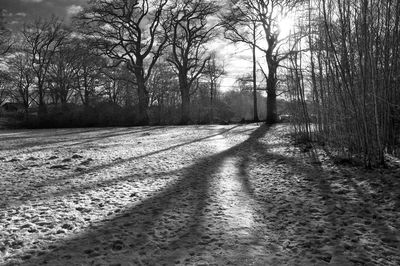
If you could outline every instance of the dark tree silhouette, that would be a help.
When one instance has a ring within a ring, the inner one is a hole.
[[[52,62],[49,68],[49,87],[52,92],[53,102],[57,104],[57,103],[61,103],[63,109],[66,109],[68,100],[73,94],[77,88],[77,83],[78,67],[80,59],[81,59],[79,54],[72,43],[68,41],[61,46],[56,52],[53,57]]]
[[[368,167],[385,164],[388,154],[399,156],[400,109],[398,104],[400,100],[398,81],[399,74],[400,30],[400,2],[380,0],[334,1],[321,0],[316,7],[309,1],[307,11],[299,21],[303,25],[296,30],[305,31],[308,36],[308,44],[302,43],[303,47],[309,45],[309,52],[291,56],[292,69],[287,77],[287,82],[292,89],[290,95],[293,102],[292,112],[298,134],[312,138],[316,135],[341,156],[347,160],[359,161]],[[311,120],[317,122],[317,134],[306,126]],[[311,97],[307,97],[306,91],[310,91]],[[307,60],[301,59],[307,56]]]
[[[66,38],[68,34],[62,27],[62,21],[55,17],[45,20],[39,19],[30,24],[25,24],[22,32],[30,60],[29,64],[34,74],[38,97],[39,116],[43,115],[47,112],[46,108],[45,99],[46,90],[45,85],[49,80],[49,68],[56,52]]]
[[[229,8],[226,13],[221,17],[224,28],[224,37],[234,43],[243,43],[248,44],[252,51],[252,60],[253,66],[252,79],[251,79],[253,86],[253,119],[255,122],[259,121],[257,102],[257,63],[256,54],[257,42],[260,37],[259,30],[260,24],[257,19],[254,13],[250,12],[244,12],[247,10],[242,8],[240,4],[235,4],[233,0],[229,4]]]
[[[20,51],[20,53],[14,57],[10,58],[8,62],[10,69],[10,73],[12,78],[11,82],[13,89],[11,92],[14,99],[23,104],[24,110],[26,116],[28,113],[28,109],[31,103],[35,100],[32,94],[32,90],[31,86],[33,85],[34,81],[34,74],[32,70],[29,65],[30,61],[28,52]]]
[[[178,75],[182,102],[181,111],[181,124],[187,124],[190,120],[190,90],[193,84],[202,73],[210,57],[207,51],[206,45],[215,37],[218,24],[210,25],[209,21],[211,16],[217,12],[219,8],[214,2],[203,0],[175,0],[170,10],[172,22],[172,27],[170,35],[171,52],[168,60],[174,67]]]
[[[290,55],[298,51],[295,51],[296,45],[301,39],[299,36],[294,43],[288,44],[289,36],[280,36],[279,22],[304,1],[300,0],[287,0],[283,1],[279,0],[231,0],[235,5],[236,21],[253,21],[255,28],[258,23],[261,27],[263,36],[268,46],[265,47],[248,38],[240,33],[239,29],[235,28],[234,25],[230,27],[232,35],[242,41],[253,44],[264,53],[268,68],[267,83],[267,112],[266,123],[275,123],[277,120],[277,86],[278,82],[277,71],[282,61],[286,60]]]
[[[164,30],[161,30],[163,23],[162,14],[168,0],[153,1],[147,0],[93,0],[81,16],[82,21],[87,25],[86,29],[89,37],[96,39],[98,47],[109,57],[120,62],[125,62],[129,71],[135,76],[138,98],[139,124],[148,124],[149,120],[148,114],[149,94],[146,84],[151,74],[153,67],[160,56],[167,43]]]
[[[204,74],[210,88],[210,99],[209,118],[209,122],[213,122],[214,119],[215,99],[216,98],[219,79],[225,74],[224,65],[219,63],[218,64],[218,59],[215,52],[213,52],[210,56],[210,60],[206,63]]]
[[[12,42],[10,41],[11,35],[11,31],[6,28],[6,22],[5,22],[2,9],[0,9],[0,56],[3,55],[4,55],[9,52],[12,46]]]
[[[80,40],[75,43],[77,43],[74,47],[75,52],[79,58],[76,62],[75,66],[77,73],[75,77],[76,79],[76,86],[81,100],[83,104],[87,109],[91,104],[91,99],[95,94],[95,89],[101,82],[101,74],[103,69],[105,65],[105,60],[102,56],[98,54],[93,44],[89,39],[84,40]]]

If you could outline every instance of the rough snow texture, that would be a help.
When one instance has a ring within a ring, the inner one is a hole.
[[[400,265],[399,227],[400,215],[399,171],[366,171],[348,166],[335,166],[322,151],[303,153],[292,145],[288,136],[288,127],[281,125],[270,128],[256,125],[230,126],[152,127],[130,128],[0,131],[0,265],[277,265]]]

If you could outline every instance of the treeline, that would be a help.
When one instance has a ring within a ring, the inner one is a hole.
[[[385,164],[385,154],[399,155],[400,149],[400,93],[398,79],[400,75],[399,63],[400,39],[399,25],[400,13],[400,1],[366,0],[346,1],[322,0],[320,1],[309,1],[301,12],[297,33],[304,37],[302,44],[297,45],[300,52],[291,56],[287,76],[292,88],[290,96],[295,104],[292,109],[296,120],[296,128],[298,132],[317,139],[334,147],[336,152],[350,159],[356,159],[363,162],[366,166]],[[318,119],[314,129],[310,119],[312,114]]]
[[[2,27],[2,61],[7,66],[1,73],[0,101],[18,103],[19,117],[28,126],[52,126],[133,125],[206,123],[251,120],[247,110],[251,110],[253,102],[245,99],[251,96],[246,93],[221,93],[218,88],[222,77],[225,73],[223,64],[216,53],[206,47],[221,33],[221,24],[217,16],[221,6],[215,1],[196,0],[150,1],[132,1],[126,0],[110,1],[96,0],[74,18],[73,23],[67,26],[60,18],[39,19],[25,24],[19,32],[11,32]]]

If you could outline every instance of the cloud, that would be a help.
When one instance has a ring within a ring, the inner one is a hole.
[[[25,17],[28,15],[24,12],[19,12],[15,14],[16,16]]]
[[[77,14],[81,11],[83,10],[82,6],[78,5],[72,5],[68,7],[67,8],[67,14],[68,16],[72,16]]]
[[[22,2],[27,3],[39,3],[43,1],[44,0],[21,0]]]

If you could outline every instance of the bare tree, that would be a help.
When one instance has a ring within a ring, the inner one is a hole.
[[[153,68],[165,47],[167,42],[164,31],[160,29],[163,27],[162,14],[168,0],[153,1],[147,0],[94,0],[90,2],[90,7],[82,14],[81,19],[89,26],[88,35],[96,39],[98,47],[109,57],[126,63],[128,69],[135,77],[138,97],[139,99],[139,124],[148,124],[149,120],[148,114],[149,94],[146,84],[151,74]]]
[[[62,23],[57,17],[53,17],[45,20],[39,19],[30,24],[25,24],[22,32],[30,60],[29,64],[35,76],[35,81],[38,95],[39,115],[42,115],[46,113],[45,95],[46,91],[45,85],[48,81],[49,76],[48,73],[54,55],[63,42],[66,38],[68,33],[62,28]]]
[[[217,92],[218,84],[219,79],[225,74],[224,65],[217,62],[216,52],[212,52],[210,56],[211,56],[210,60],[207,62],[204,73],[207,80],[209,84],[210,90],[210,102],[209,119],[211,123],[214,119],[214,111],[215,107],[214,104]]]
[[[12,77],[9,72],[3,71],[0,70],[0,105],[12,96],[12,92],[10,88],[10,84],[12,84]]]
[[[255,14],[251,12],[244,12],[246,11],[240,3],[232,3],[238,1],[232,1],[228,3],[229,7],[228,12],[223,15],[221,19],[225,30],[224,33],[224,37],[234,43],[245,43],[251,48],[252,52],[252,58],[253,70],[252,74],[253,94],[253,119],[255,122],[259,121],[257,102],[257,62],[256,55],[257,43],[261,37],[259,30],[260,25]]]
[[[190,120],[190,91],[193,84],[203,72],[207,62],[210,58],[206,46],[215,35],[218,23],[210,24],[210,17],[217,12],[219,8],[214,2],[205,0],[176,0],[170,9],[170,13],[172,18],[172,31],[170,35],[171,53],[168,60],[174,67],[178,75],[182,102],[181,111],[181,124],[187,124]]]
[[[106,96],[109,102],[116,104],[121,105],[129,106],[133,104],[133,99],[129,93],[129,89],[132,85],[136,84],[135,77],[131,75],[125,64],[119,64],[117,67],[113,61],[114,60],[108,60],[108,61],[101,71],[101,75],[100,84],[102,84],[102,94]]]
[[[80,60],[82,59],[76,49],[74,43],[73,45],[73,40],[69,40],[66,42],[57,50],[52,59],[52,62],[49,68],[49,83],[50,89],[53,93],[52,94],[54,102],[56,103],[60,102],[63,109],[67,109],[67,103],[75,91],[77,85],[78,65]]]
[[[180,107],[178,105],[180,96],[179,89],[179,84],[177,76],[172,67],[168,62],[164,61],[159,61],[156,66],[149,81],[150,93],[151,94],[150,101],[151,106],[157,123],[161,124],[172,123],[176,123],[180,117],[177,117],[178,113],[173,112]]]
[[[2,57],[4,56],[10,51],[11,47],[10,36],[11,38],[11,32],[5,27],[5,23],[3,15],[3,11],[4,10],[0,9],[0,56]],[[11,77],[7,71],[4,71],[0,70],[0,104],[1,104],[6,100],[9,95],[9,89],[8,87],[10,83]]]
[[[24,107],[25,112],[26,116],[29,108],[31,104],[35,100],[33,96],[32,90],[32,86],[34,82],[34,75],[33,71],[30,67],[30,61],[29,54],[23,51],[21,51],[9,60],[8,64],[10,68],[10,70],[12,77],[13,91],[12,89],[13,98],[17,99],[17,101],[22,103]]]
[[[241,0],[237,1],[233,1],[238,14],[252,14],[252,19],[261,25],[262,30],[262,34],[266,43],[266,48],[260,44],[256,44],[256,47],[264,53],[268,68],[267,85],[267,112],[266,123],[275,123],[277,120],[277,107],[276,103],[277,97],[277,88],[278,78],[277,73],[282,61],[286,60],[291,54],[298,52],[295,49],[300,41],[302,37],[296,38],[296,42],[289,44],[288,42],[289,36],[281,36],[280,31],[279,22],[303,2],[302,0],[287,0],[283,1],[279,0]]]
[[[74,41],[78,42],[74,47],[75,52],[78,59],[75,63],[75,67],[77,72],[76,79],[76,89],[82,102],[85,107],[90,107],[92,99],[95,94],[95,90],[96,86],[100,85],[101,76],[102,72],[106,65],[105,60],[101,55],[97,53],[95,45],[88,39],[78,39]]]
[[[11,37],[11,32],[10,30],[6,28],[3,14],[3,10],[0,9],[0,56],[3,55],[4,55],[9,52],[12,46],[12,42],[10,41]]]
[[[385,164],[386,155],[399,155],[400,115],[398,81],[399,74],[400,6],[400,1],[368,0],[342,1],[322,0],[315,5],[309,0],[307,14],[301,21],[302,28],[295,29],[308,33],[308,42],[301,45],[309,45],[309,51],[290,55],[292,65],[287,76],[288,86],[292,88],[291,94],[293,114],[297,117],[296,125],[298,133],[312,137],[316,136],[319,141],[323,141],[333,154],[346,159],[361,161],[368,167]],[[312,117],[316,117],[317,127],[313,130],[308,125]],[[302,60],[306,55],[308,60]]]

